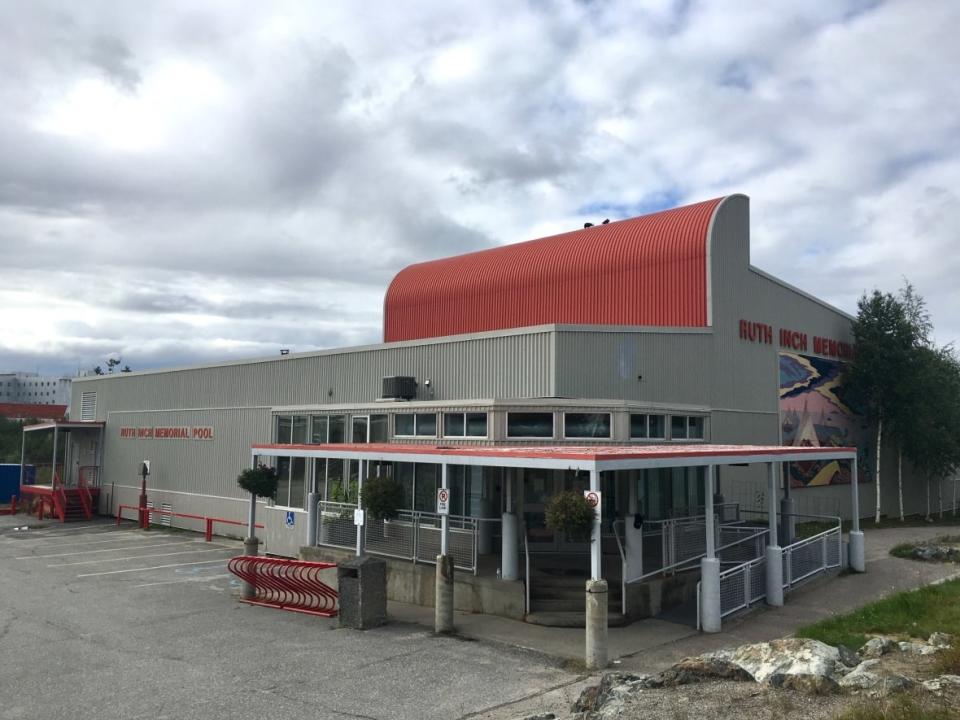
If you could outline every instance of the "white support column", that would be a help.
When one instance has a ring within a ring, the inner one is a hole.
[[[364,474],[364,460],[358,460],[358,471],[357,508],[362,510],[362,501],[361,503]],[[356,556],[360,556],[363,551],[363,537],[364,525],[356,525]],[[349,484],[349,465],[347,462],[346,482]],[[364,522],[367,520],[364,517]]]
[[[309,490],[307,498],[307,506],[308,516],[306,546],[313,546],[317,544],[318,522],[318,504],[320,495],[317,491],[316,466],[319,460],[315,458],[309,458],[305,461],[309,462]]]
[[[635,527],[640,506],[638,494],[636,471],[631,470],[627,473],[629,485],[628,515],[625,519],[625,580],[631,580],[643,575],[643,532],[642,527]]]
[[[777,494],[776,471],[777,463],[772,462],[768,464],[768,519],[769,523],[768,544],[765,554],[766,562],[766,601],[769,606],[780,606],[784,605],[783,584],[783,556],[782,547],[778,544],[777,525]]]
[[[591,533],[591,579],[598,580],[602,578],[602,554],[601,531],[601,519],[598,513],[594,518]],[[595,469],[590,469],[590,490],[596,492],[600,491],[599,471]]]
[[[594,518],[591,535],[591,579],[586,582],[585,639],[585,664],[588,669],[599,670],[606,667],[608,655],[608,607],[609,599],[607,582],[602,579],[602,561],[601,518],[599,512]],[[600,492],[600,477],[598,469],[594,468],[590,470],[590,491]]]
[[[519,580],[518,524],[517,516],[514,510],[513,495],[514,491],[513,482],[513,469],[503,469],[504,480],[503,485],[505,498],[504,511],[502,515],[501,542],[501,577],[505,580]]]
[[[855,456],[851,461],[851,530],[849,534],[849,568],[856,572],[865,572],[865,559],[864,536],[860,529],[859,520],[860,511],[858,489],[858,470],[857,459]]]
[[[714,484],[714,466],[707,466],[705,474],[705,492],[706,556],[701,559],[701,578],[700,607],[701,627],[704,632],[715,633],[721,631],[720,562],[715,555]]]
[[[441,517],[441,555],[445,556],[449,554],[449,515],[444,513]],[[441,463],[441,488],[445,490],[449,488],[448,481],[448,463]]]

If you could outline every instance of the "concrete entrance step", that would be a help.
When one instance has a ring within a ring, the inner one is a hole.
[[[543,626],[554,627],[585,628],[585,611],[574,612],[570,611],[542,612],[538,611],[527,615],[524,620],[528,623]],[[627,625],[630,621],[624,614],[611,612],[608,615],[608,627],[619,627]]]

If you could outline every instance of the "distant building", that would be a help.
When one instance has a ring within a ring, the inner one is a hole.
[[[12,372],[8,373],[0,373],[0,403],[21,403],[37,405],[68,405],[70,401],[72,379],[67,377],[43,376],[35,373],[23,372]]]

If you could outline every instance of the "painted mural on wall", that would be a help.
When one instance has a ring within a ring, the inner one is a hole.
[[[845,402],[842,380],[843,363],[802,354],[782,352],[779,356],[779,404],[783,446],[843,447],[856,446],[861,459],[865,459],[868,434],[860,417],[853,412]],[[850,483],[850,464],[834,461],[789,463],[791,487],[798,488]],[[866,479],[861,471],[861,482]]]

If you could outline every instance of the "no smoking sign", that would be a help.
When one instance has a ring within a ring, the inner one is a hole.
[[[601,491],[585,490],[584,496],[589,506],[595,510],[597,517],[601,516]]]

